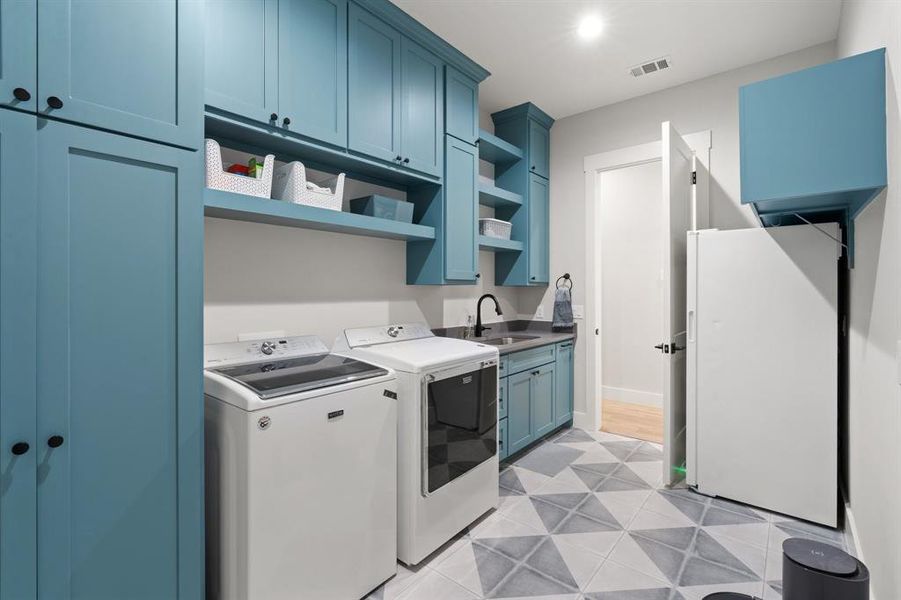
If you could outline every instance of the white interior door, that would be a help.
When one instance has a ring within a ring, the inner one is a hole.
[[[693,204],[693,154],[688,144],[669,122],[663,122],[662,127],[662,167],[663,189],[662,200],[663,228],[663,325],[660,348],[663,362],[664,449],[663,454],[663,483],[669,485],[680,479],[684,471],[686,452],[686,266],[687,233],[694,225]]]

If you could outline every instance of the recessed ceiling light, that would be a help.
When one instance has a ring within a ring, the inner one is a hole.
[[[584,16],[579,24],[577,32],[580,38],[587,41],[593,40],[599,36],[603,28],[603,25],[600,19],[592,15]]]

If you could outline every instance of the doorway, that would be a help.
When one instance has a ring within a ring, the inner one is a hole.
[[[663,374],[657,345],[663,325],[662,276],[662,242],[663,218],[660,208],[662,185],[660,160],[603,171],[598,177],[599,243],[596,248],[596,264],[600,265],[601,283],[600,322],[604,334],[601,340],[601,431],[663,444]]]

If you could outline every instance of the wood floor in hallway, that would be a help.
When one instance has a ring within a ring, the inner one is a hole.
[[[630,437],[657,443],[663,443],[663,413],[661,408],[645,405],[608,400],[602,400],[602,412],[601,431]]]

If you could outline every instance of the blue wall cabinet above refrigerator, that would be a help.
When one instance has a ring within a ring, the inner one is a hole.
[[[402,37],[401,50],[401,138],[400,149],[402,156],[401,162],[403,166],[439,177],[443,169],[444,129],[444,65],[436,56],[411,40]]]
[[[0,105],[7,106],[29,111],[35,111],[37,104],[37,58],[36,53],[37,17],[36,0],[3,0],[0,4]]]
[[[739,94],[742,203],[751,203],[765,225],[779,224],[796,213],[813,220],[820,218],[835,220],[837,211],[852,218],[887,185],[885,50],[880,49],[742,87]]]
[[[37,255],[36,150],[37,129],[34,116],[8,110],[0,110],[0,472],[3,478],[0,493],[0,599],[36,598],[36,547],[37,466],[43,449],[36,435],[36,387],[37,383],[35,330],[36,324],[36,259]]]
[[[478,143],[479,135],[478,82],[467,76],[450,66],[447,66],[445,72],[445,132],[461,140],[474,145]]]
[[[279,0],[205,0],[205,45],[204,100],[206,105],[245,117],[254,121],[275,123],[279,116],[278,94],[279,90],[278,72],[279,46]],[[306,3],[291,3],[301,8]]]
[[[155,2],[99,2],[92,0],[39,0],[37,37],[38,77],[37,112],[47,116],[190,148],[200,147],[203,135],[202,104],[203,58],[203,3],[192,0],[162,0]]]

